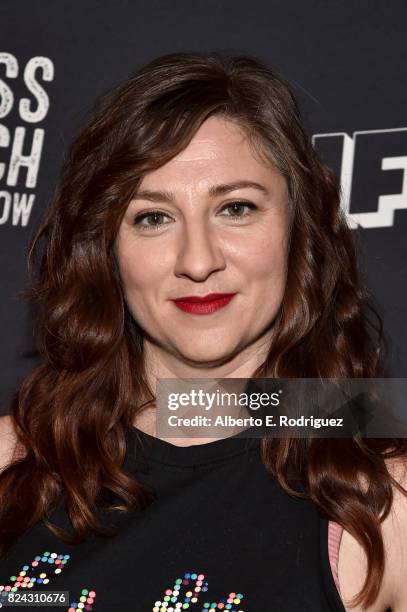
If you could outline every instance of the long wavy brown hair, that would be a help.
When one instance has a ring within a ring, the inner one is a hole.
[[[292,217],[287,285],[281,307],[274,323],[274,337],[267,358],[252,377],[368,378],[385,376],[386,342],[378,309],[359,279],[356,242],[341,208],[338,182],[332,171],[322,163],[304,131],[298,106],[285,79],[256,58],[218,53],[183,53],[165,55],[144,66],[123,84],[104,95],[96,105],[89,120],[67,152],[54,200],[31,244],[28,261],[33,281],[27,294],[38,306],[36,337],[42,362],[22,384],[12,403],[11,412],[21,452],[0,475],[0,551],[3,555],[26,529],[42,520],[55,535],[70,543],[82,542],[87,533],[107,533],[96,516],[101,505],[124,511],[145,508],[151,500],[146,490],[123,467],[126,450],[126,432],[143,406],[139,398],[155,398],[147,383],[143,350],[143,331],[128,312],[114,254],[114,243],[123,214],[145,174],[161,166],[186,147],[203,121],[214,114],[238,123],[255,147],[277,167],[287,180]],[[385,558],[380,523],[388,515],[393,499],[392,486],[399,486],[388,470],[386,459],[407,453],[406,439],[301,439],[262,439],[262,461],[290,495],[299,495],[288,484],[288,474],[296,473],[303,480],[307,493],[324,516],[339,523],[362,544],[368,559],[368,576],[355,603],[371,604],[377,597],[383,575]],[[63,532],[49,520],[50,514],[63,497],[73,532]]]

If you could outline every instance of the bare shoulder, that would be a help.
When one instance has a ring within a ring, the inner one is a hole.
[[[393,501],[390,513],[381,524],[385,553],[385,571],[379,597],[373,605],[362,609],[366,612],[384,612],[390,607],[393,612],[403,612],[407,598],[407,582],[404,578],[407,574],[407,496],[393,485]],[[367,563],[365,554],[363,549],[353,536],[344,530],[339,551],[338,576],[341,595],[346,609],[355,612],[362,611],[361,607],[352,608],[348,607],[350,601],[362,587],[366,576]],[[403,488],[407,490],[407,457],[388,460],[386,464],[390,474]]]
[[[0,470],[7,466],[11,461],[14,455],[16,448],[16,436],[14,428],[12,419],[10,415],[0,416]]]
[[[392,594],[393,606],[392,611],[397,612],[401,612],[405,607],[407,599],[407,583],[406,579],[407,571],[407,494],[401,491],[397,488],[393,486],[393,502],[391,510],[388,516],[383,523],[383,533],[385,542],[386,556],[386,562],[388,558],[388,565],[386,572],[391,590]],[[397,482],[407,491],[407,457],[403,457],[387,461],[387,466],[390,473]]]

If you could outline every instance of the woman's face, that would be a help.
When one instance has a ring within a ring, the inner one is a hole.
[[[281,304],[285,288],[289,223],[288,194],[285,180],[277,170],[259,159],[250,146],[242,131],[233,123],[218,117],[211,117],[204,122],[187,147],[163,166],[145,175],[123,218],[116,241],[116,253],[127,303],[132,314],[154,344],[167,353],[187,363],[200,365],[224,363],[271,332],[272,324]],[[172,300],[187,296],[205,296],[212,293],[235,294],[225,306],[204,314],[182,310]]]

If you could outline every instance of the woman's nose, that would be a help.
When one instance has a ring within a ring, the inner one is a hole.
[[[176,276],[186,276],[196,281],[204,281],[211,273],[225,268],[225,260],[221,245],[217,236],[214,228],[210,228],[207,224],[200,222],[185,226],[177,244],[177,254],[175,268],[174,272]]]

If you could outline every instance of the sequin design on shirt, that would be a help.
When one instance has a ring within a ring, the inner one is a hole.
[[[84,610],[85,612],[89,612],[93,610],[93,606],[96,595],[96,591],[86,589],[82,589],[81,594],[78,600],[79,601],[71,602],[69,609],[68,607],[68,612],[75,612],[78,610]]]
[[[11,576],[7,585],[0,584],[0,607],[2,607],[9,593],[13,593],[25,589],[29,590],[38,585],[40,591],[44,585],[48,585],[52,581],[54,576],[58,576],[64,569],[70,558],[70,554],[59,554],[54,552],[45,551],[44,553],[35,556],[30,564],[24,564],[19,572]],[[82,609],[86,612],[92,612],[94,609],[93,605],[96,595],[96,591],[83,588],[78,599],[71,602],[66,612],[75,612]]]
[[[183,578],[177,578],[174,583],[174,587],[166,589],[162,601],[158,600],[154,604],[151,612],[178,612],[182,610],[193,608],[198,612],[207,612],[211,610],[222,610],[230,612],[245,612],[239,607],[244,594],[232,592],[226,597],[221,598],[219,602],[211,602],[199,603],[200,595],[208,590],[208,583],[203,573],[191,572],[186,572]]]

